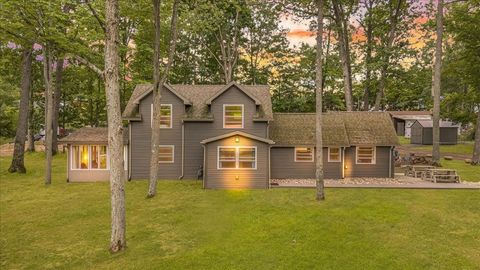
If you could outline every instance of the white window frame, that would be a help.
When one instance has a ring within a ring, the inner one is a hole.
[[[314,162],[315,158],[314,157],[315,149],[314,147],[300,146],[296,146],[294,149],[294,161],[297,162]],[[308,148],[312,149],[311,154],[311,160],[297,160],[297,149],[300,148]]]
[[[172,148],[172,161],[160,161],[159,159],[159,163],[162,164],[171,164],[175,162],[175,145],[159,145],[159,148],[166,147],[168,147]]]
[[[75,145],[70,145],[70,155],[69,153],[70,159],[70,170],[73,171],[105,171],[110,169],[109,165],[110,163],[110,159],[108,145],[100,145],[94,144],[96,145],[81,144],[77,144]],[[74,161],[74,152],[73,150],[75,146],[87,146],[88,152],[88,156],[89,160],[88,161],[88,168],[84,169],[77,169],[73,167]],[[106,163],[106,168],[92,168],[92,164],[91,166],[92,160],[91,156],[92,154],[92,146],[96,146],[98,147],[102,146],[106,146],[106,158],[107,156]]]
[[[376,163],[376,146],[356,146],[355,149],[356,154],[355,157],[355,164],[364,165],[375,165]],[[373,149],[372,160],[372,161],[373,162],[369,163],[358,162],[358,152],[360,147],[368,147]]]
[[[328,158],[328,162],[334,163],[341,162],[342,158],[341,157],[342,154],[341,147],[328,147],[328,154],[327,152]],[[333,148],[338,149],[339,153],[338,160],[332,160],[330,157],[330,149]]]
[[[244,127],[244,121],[245,115],[244,104],[223,104],[223,116],[222,114],[223,122],[223,128],[226,129],[243,129]],[[240,106],[242,109],[242,124],[240,128],[238,127],[226,127],[225,124],[225,110],[227,106]]]
[[[257,146],[217,146],[217,169],[220,170],[257,170],[257,154],[258,156]],[[239,161],[240,163],[239,154],[239,149],[241,149],[242,148],[247,148],[254,149],[255,151],[254,167],[252,168],[239,168]],[[223,149],[221,148],[226,148],[235,149],[235,168],[221,168],[220,165],[220,149]]]
[[[169,129],[173,128],[173,108],[172,104],[162,104],[159,106],[169,106],[170,108],[170,126],[168,127],[163,126],[165,127],[160,126],[160,129]],[[153,102],[151,105],[151,129],[153,126]]]

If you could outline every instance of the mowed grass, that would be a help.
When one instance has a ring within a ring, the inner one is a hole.
[[[199,181],[163,181],[159,183],[157,197],[146,200],[147,181],[133,181],[126,184],[127,212],[127,251],[114,255],[108,253],[110,230],[110,203],[108,183],[65,183],[65,155],[55,156],[53,184],[47,188],[43,184],[43,156],[39,154],[27,154],[26,161],[28,171],[26,175],[9,174],[5,172],[11,159],[0,157],[0,269],[317,269],[478,269],[480,265],[480,213],[479,208],[480,194],[479,190],[393,190],[371,189],[326,189],[327,200],[321,203],[314,201],[314,189],[239,190],[235,191],[203,190]]]
[[[457,170],[457,174],[461,177],[461,181],[480,182],[480,166],[473,166],[467,163],[466,163],[462,160],[448,160],[442,159],[441,162],[442,167],[448,169],[453,169]]]
[[[472,155],[473,153],[473,149],[474,145],[473,141],[469,141],[461,142],[459,140],[459,143],[455,145],[440,145],[440,152],[443,154],[449,154],[447,153],[456,154],[461,154]],[[412,150],[413,151],[417,150],[424,151],[432,151],[432,145],[420,145],[410,144],[410,139],[403,136],[398,136],[399,141],[401,145],[408,145]]]

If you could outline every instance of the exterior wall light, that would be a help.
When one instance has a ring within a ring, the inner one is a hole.
[[[235,138],[235,143],[239,143],[240,141],[239,137],[237,135]]]
[[[348,166],[346,165],[343,167],[346,169],[348,169]]]
[[[239,176],[237,175],[235,176],[235,180],[239,181],[237,180],[239,180]]]

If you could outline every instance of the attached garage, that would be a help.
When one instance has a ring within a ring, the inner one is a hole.
[[[417,121],[411,126],[411,144],[433,145],[433,121],[429,120],[423,121]],[[458,138],[458,132],[459,126],[452,122],[446,121],[440,121],[440,144],[448,145],[452,145],[457,144]]]

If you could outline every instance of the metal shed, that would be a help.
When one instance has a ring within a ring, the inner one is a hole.
[[[417,120],[411,127],[411,144],[433,145],[433,120]],[[451,145],[457,144],[458,136],[458,131],[459,125],[454,124],[453,122],[445,121],[440,121],[440,144]]]

